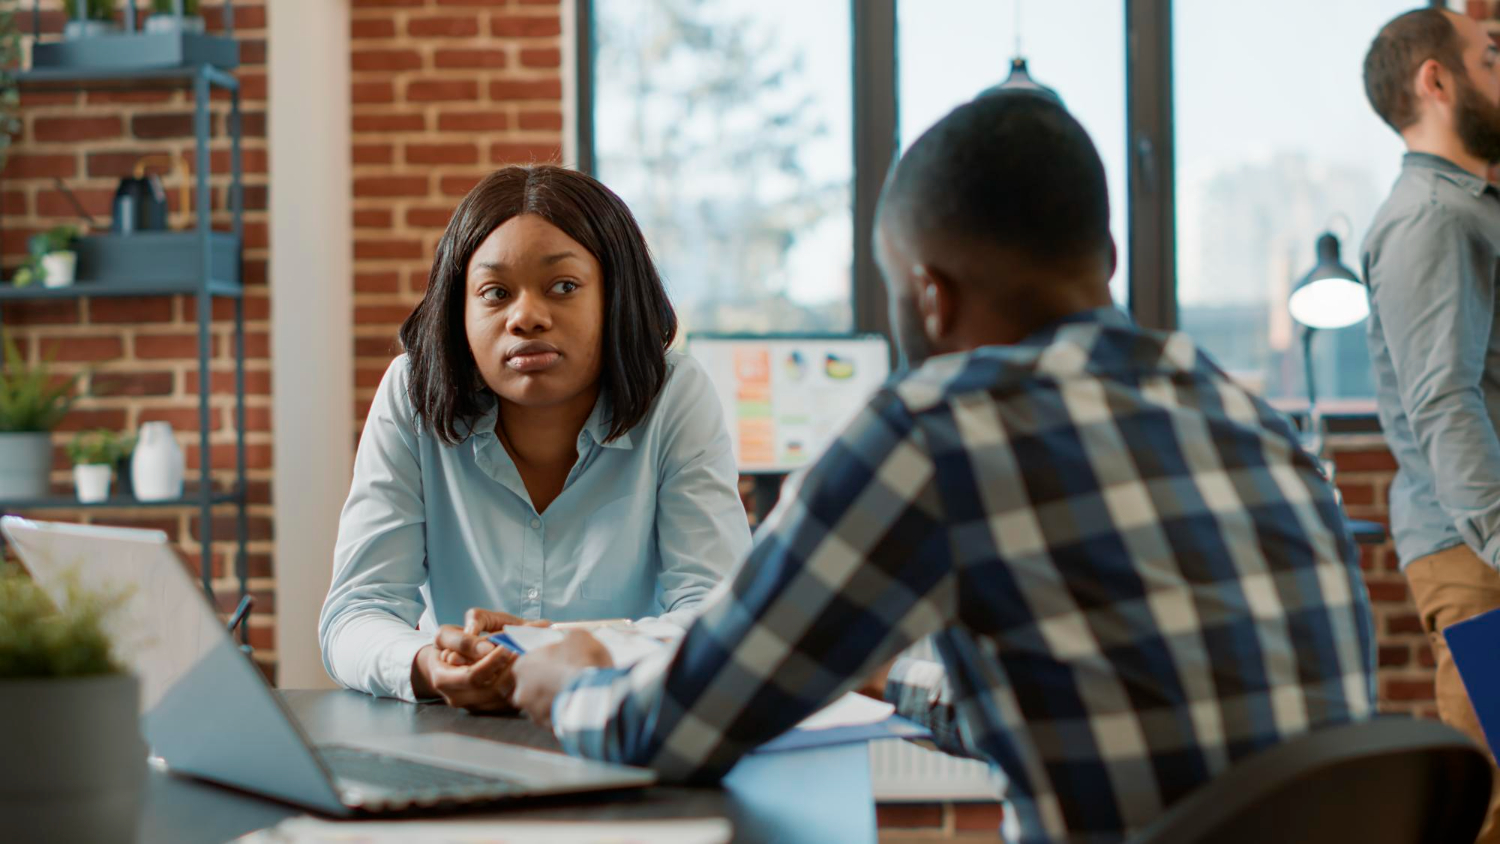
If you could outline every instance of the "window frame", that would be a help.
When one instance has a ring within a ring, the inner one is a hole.
[[[1126,167],[1129,261],[1128,309],[1138,324],[1152,329],[1173,330],[1178,326],[1175,201],[1175,150],[1173,81],[1172,0],[1121,0],[1125,7]],[[900,58],[897,51],[897,0],[851,0],[853,99],[853,202],[852,309],[855,332],[877,332],[890,336],[884,287],[874,261],[871,239],[875,208],[886,173],[898,150],[899,103],[898,88]],[[592,30],[594,0],[576,0],[575,46],[577,107],[576,133],[577,167],[585,173],[595,174],[593,61],[595,45]],[[1454,5],[1441,0],[1427,0],[1433,8]]]

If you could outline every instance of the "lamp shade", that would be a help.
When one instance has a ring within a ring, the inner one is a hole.
[[[1026,59],[1018,56],[1012,60],[1010,73],[1004,81],[983,91],[979,96],[1007,93],[1029,93],[1050,99],[1062,106],[1062,100],[1055,90],[1037,82],[1030,76]]]
[[[1356,275],[1341,262],[1338,237],[1326,232],[1317,241],[1317,265],[1296,284],[1288,300],[1288,307],[1292,317],[1300,324],[1314,329],[1335,329],[1351,326],[1367,318],[1369,314],[1369,303],[1366,288]]]

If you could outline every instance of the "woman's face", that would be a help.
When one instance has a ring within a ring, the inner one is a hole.
[[[528,213],[510,219],[490,233],[470,258],[465,285],[465,328],[470,348],[485,384],[503,400],[527,407],[556,406],[585,396],[591,405],[600,376],[604,301],[602,270],[597,259],[585,248],[543,218]]]

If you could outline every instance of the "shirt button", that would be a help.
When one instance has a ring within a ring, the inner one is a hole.
[[[537,598],[539,594],[539,590],[535,588],[531,588],[528,592],[528,598],[533,599]]]
[[[534,529],[540,528],[541,524],[540,520],[535,518],[530,521],[530,526]]]

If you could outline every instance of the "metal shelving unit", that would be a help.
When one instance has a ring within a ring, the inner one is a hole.
[[[0,286],[0,304],[17,301],[147,296],[191,296],[195,298],[198,335],[199,478],[181,499],[154,503],[119,497],[97,504],[82,504],[72,499],[52,497],[29,500],[0,500],[0,510],[11,512],[57,509],[78,509],[198,507],[200,517],[201,573],[203,587],[213,601],[212,578],[213,507],[234,504],[237,512],[237,552],[235,571],[242,597],[247,591],[248,486],[246,477],[244,320],[242,269],[244,193],[243,182],[241,100],[238,80],[223,68],[205,64],[152,68],[38,68],[15,74],[22,90],[59,91],[156,88],[188,88],[194,93],[196,225],[190,230],[148,234],[175,245],[196,250],[197,267],[191,278],[149,281],[138,265],[122,271],[103,266],[63,288]],[[211,414],[211,365],[213,302],[216,296],[234,301],[233,325],[236,413],[235,432],[236,476],[232,490],[216,490],[212,481]],[[229,232],[213,231],[210,180],[211,94],[215,88],[228,91],[231,182],[228,201],[233,223]],[[226,36],[232,36],[232,7],[226,4]],[[213,260],[226,254],[232,256],[231,262]]]

